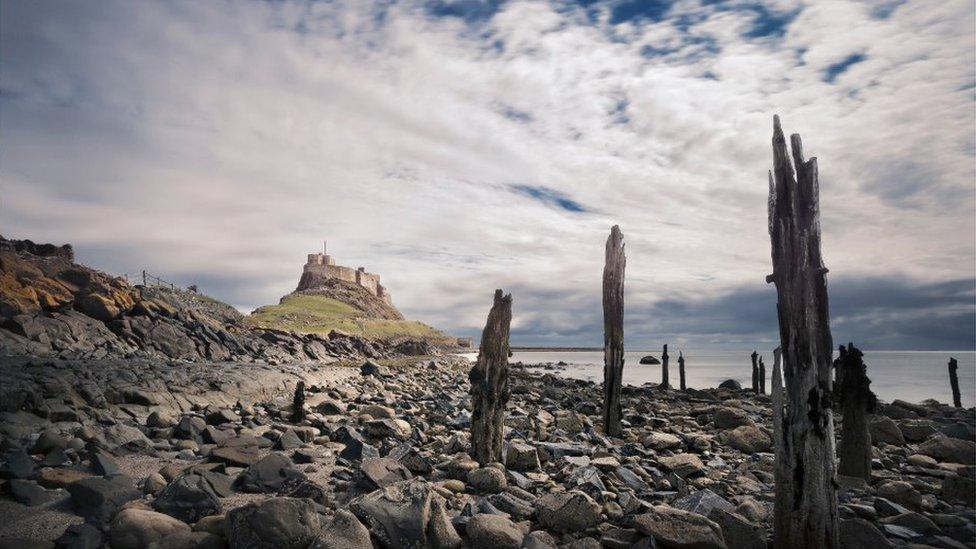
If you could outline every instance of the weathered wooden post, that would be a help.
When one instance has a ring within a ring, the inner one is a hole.
[[[670,388],[669,377],[669,364],[668,345],[664,343],[663,348],[661,361],[662,365],[662,377],[661,388],[666,389]]]
[[[305,408],[305,385],[304,381],[299,381],[296,386],[293,397],[291,420],[294,423],[301,423],[305,418],[306,413]]]
[[[954,406],[958,408],[962,407],[957,371],[958,369],[958,364],[956,358],[950,357],[948,364],[948,369],[952,393]]]
[[[762,355],[759,358],[758,377],[759,375],[759,394],[766,394],[766,370]]]
[[[870,389],[870,380],[867,376],[862,352],[850,342],[847,347],[840,345],[839,350],[839,358],[834,361],[835,377],[835,393],[838,397],[843,416],[843,427],[838,449],[839,461],[838,474],[870,480],[871,472],[872,441],[868,425],[868,414],[873,413],[877,404],[876,396]]]
[[[469,373],[472,399],[472,415],[471,436],[472,458],[482,465],[501,461],[504,416],[510,395],[508,383],[509,334],[510,330],[512,297],[499,289],[495,291],[493,305],[489,313],[482,335],[477,361]]]
[[[786,384],[786,406],[783,424],[783,459],[776,466],[789,468],[777,476],[774,528],[774,545],[781,549],[821,547],[829,549],[839,547],[831,389],[832,342],[829,321],[827,286],[821,250],[818,174],[816,158],[804,161],[800,135],[791,135],[793,163],[791,163],[778,115],[774,119],[773,152],[774,168],[769,174],[769,227],[773,272],[766,280],[775,284],[783,366]]]
[[[624,276],[626,259],[624,249],[623,236],[618,226],[614,225],[606,243],[605,258],[605,266],[603,274],[604,349],[604,394],[603,417],[604,431],[606,435],[619,437],[622,433],[621,418],[622,414],[620,400],[624,362],[623,322],[624,318]]]
[[[679,356],[678,360],[679,370],[679,386],[681,391],[686,391],[685,363],[685,359],[683,357],[682,351],[679,350]]]
[[[784,391],[782,373],[781,348],[777,347],[774,351],[774,363],[771,382],[771,399],[773,423],[773,437],[775,457],[777,466],[775,470],[777,474],[780,470],[779,465],[786,457],[780,455],[784,447],[782,438],[783,438]],[[778,477],[775,483],[779,484]]]
[[[759,375],[758,364],[757,360],[759,356],[755,349],[751,355],[752,373],[752,389],[754,393],[758,394],[759,390]]]

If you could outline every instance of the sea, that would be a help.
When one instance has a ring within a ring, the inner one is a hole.
[[[864,359],[872,389],[881,400],[888,402],[899,399],[915,403],[931,398],[951,405],[952,399],[947,364],[950,357],[956,358],[962,403],[965,408],[976,405],[976,351],[864,351]],[[745,387],[751,387],[751,350],[709,350],[681,349],[685,359],[686,385],[692,388],[713,388],[728,379],[735,379]],[[532,350],[515,352],[508,362],[529,364],[566,363],[550,373],[568,378],[582,379],[600,383],[603,379],[603,352],[599,351]],[[625,352],[623,384],[637,386],[661,382],[661,365],[641,365],[640,358],[649,355],[660,358],[659,350],[629,350]],[[678,386],[678,349],[669,349],[669,373],[672,386]],[[770,352],[761,353],[766,364],[767,392],[771,384],[773,356]],[[478,353],[465,353],[466,357],[473,361]]]

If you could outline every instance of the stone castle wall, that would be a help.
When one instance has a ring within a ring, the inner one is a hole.
[[[392,305],[392,299],[380,282],[380,276],[372,273],[366,272],[364,268],[355,269],[348,267],[336,265],[332,257],[323,253],[309,254],[303,272],[312,274],[326,278],[333,278],[356,284],[364,288],[374,295],[381,298],[387,303]]]

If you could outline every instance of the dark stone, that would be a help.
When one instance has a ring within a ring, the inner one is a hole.
[[[87,523],[70,525],[56,541],[56,547],[59,549],[97,549],[103,546],[103,537],[101,531],[97,528]]]
[[[119,473],[119,467],[110,454],[101,450],[96,450],[90,458],[91,468],[95,474],[103,476],[111,476]]]
[[[210,484],[203,476],[191,473],[179,476],[170,483],[157,495],[153,505],[154,510],[191,524],[206,516],[219,514],[223,511],[220,500]]]
[[[289,458],[281,454],[272,453],[249,467],[236,478],[235,485],[238,490],[251,493],[276,493],[292,489],[306,479],[305,475],[295,467]]]
[[[77,513],[88,520],[98,524],[107,523],[121,505],[129,501],[141,498],[142,494],[137,488],[135,481],[131,477],[124,475],[117,475],[112,477],[90,477],[79,480],[68,485],[67,489],[71,495],[73,505]]]
[[[722,382],[719,386],[719,388],[727,389],[740,390],[742,389],[741,383],[738,381],[733,379],[729,379]]]
[[[34,475],[35,468],[35,464],[33,460],[25,450],[21,449],[16,449],[8,452],[5,457],[6,462],[0,469],[0,478],[13,479],[27,479]]]
[[[661,364],[661,361],[657,358],[651,355],[648,355],[641,358],[639,362],[640,364],[649,365],[654,365]]]

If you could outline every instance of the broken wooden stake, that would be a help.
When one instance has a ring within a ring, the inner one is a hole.
[[[774,526],[774,546],[780,549],[839,547],[831,389],[832,342],[829,321],[827,288],[821,246],[818,175],[816,159],[804,160],[800,135],[791,135],[792,164],[778,116],[774,120],[773,150],[774,168],[769,174],[769,197],[768,206],[773,274],[768,277],[776,286],[778,319],[786,388],[785,418],[782,423],[782,449],[777,449],[777,468],[786,467],[777,474]]]
[[[507,405],[510,395],[508,384],[509,335],[510,330],[512,297],[499,289],[495,291],[493,305],[489,313],[482,335],[477,361],[468,374],[471,385],[472,409],[471,440],[472,458],[482,465],[501,461],[504,420]]]
[[[955,358],[950,357],[948,364],[948,368],[951,388],[953,397],[953,402],[955,407],[962,408],[957,369],[958,371],[958,364]]]
[[[292,423],[301,423],[305,418],[306,413],[304,405],[305,405],[305,385],[304,381],[299,381],[296,386],[293,397],[292,411],[291,418]]]
[[[838,473],[842,475],[870,480],[871,475],[872,441],[868,424],[868,415],[874,412],[877,404],[876,397],[870,388],[870,380],[867,376],[862,352],[850,342],[847,347],[840,345],[839,356],[834,362],[835,376],[834,385],[842,413],[843,427],[838,450],[839,462]]]
[[[759,394],[766,394],[766,370],[762,355],[759,358],[758,377],[759,375]]]
[[[668,345],[664,343],[663,348],[661,361],[662,363],[662,380],[660,388],[665,389],[670,389],[669,376],[669,364]]]
[[[618,226],[614,224],[606,243],[603,279],[604,345],[604,394],[603,417],[604,431],[606,435],[619,437],[622,433],[621,419],[622,415],[620,400],[624,362],[623,322],[624,318],[624,278],[626,259],[624,249],[623,236]]]
[[[685,360],[681,351],[679,351],[678,366],[679,364],[679,386],[681,391],[685,391],[686,389],[685,364]]]
[[[758,394],[759,390],[759,372],[757,358],[758,360],[758,353],[754,350],[751,355],[752,373],[752,389],[755,394]]]

